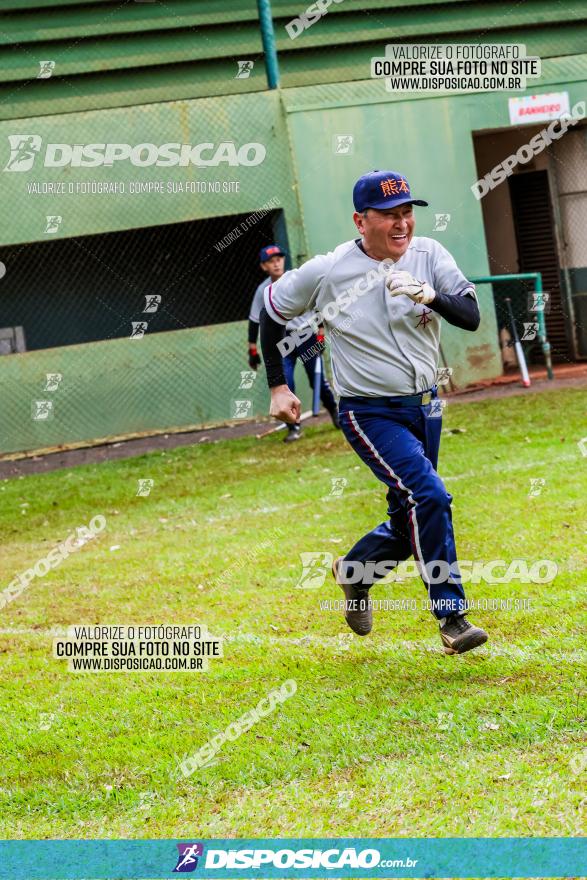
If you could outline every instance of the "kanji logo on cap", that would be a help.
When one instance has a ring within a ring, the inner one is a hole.
[[[264,262],[270,259],[275,256],[285,256],[285,254],[282,250],[278,245],[273,244],[265,247],[261,249],[259,256],[260,262]]]
[[[369,208],[381,210],[398,207],[404,204],[415,204],[421,206],[427,206],[428,202],[413,198],[407,179],[396,171],[373,171],[361,177],[356,183],[353,190],[353,201],[356,212],[362,212]]]

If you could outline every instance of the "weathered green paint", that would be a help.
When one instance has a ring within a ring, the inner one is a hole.
[[[381,82],[368,79],[369,59],[393,40],[434,40],[524,42],[529,53],[545,57],[541,82],[532,81],[532,91],[568,90],[572,104],[583,98],[587,73],[585,5],[573,4],[565,10],[540,0],[512,10],[505,2],[475,6],[456,2],[416,3],[346,0],[295,42],[284,36],[284,23],[300,11],[299,3],[272,0],[284,90],[267,93],[253,0],[181,3],[182,16],[206,38],[199,41],[172,28],[174,4],[131,4],[113,19],[109,40],[98,40],[105,4],[78,2],[74,10],[63,0],[61,14],[40,0],[34,6],[13,0],[3,8],[22,11],[3,20],[5,43],[27,34],[27,51],[0,48],[0,66],[6,77],[0,91],[0,168],[8,159],[7,136],[16,132],[41,135],[44,143],[145,143],[260,142],[268,149],[264,163],[251,168],[134,168],[127,161],[108,168],[43,168],[38,159],[31,173],[0,173],[3,203],[12,207],[0,220],[0,245],[42,240],[46,214],[63,215],[61,235],[73,237],[223,215],[252,213],[276,198],[282,208],[294,264],[353,236],[351,189],[356,178],[369,168],[392,166],[404,172],[432,207],[418,210],[418,234],[435,236],[448,247],[469,277],[489,274],[480,205],[469,190],[476,178],[472,132],[508,126],[507,93],[448,96],[388,94]],[[268,394],[260,373],[251,392],[240,390],[240,370],[246,370],[246,325],[239,323],[149,335],[140,340],[119,339],[0,358],[1,452],[12,452],[129,433],[227,421],[234,399],[252,399],[251,415],[267,414]],[[478,290],[483,322],[474,336],[444,325],[442,347],[457,386],[502,372],[491,290]],[[27,182],[43,183],[106,180],[126,183],[127,196],[27,195]],[[240,181],[239,193],[128,195],[131,182]],[[36,74],[36,57],[57,60],[69,77],[18,84]],[[55,417],[45,423],[31,419],[32,400],[54,399]],[[335,134],[353,134],[354,154],[335,156],[331,142]],[[235,80],[236,60],[252,53],[257,62],[249,80]],[[46,373],[63,373],[60,390],[45,392]],[[435,212],[452,214],[446,232],[433,231]],[[299,389],[306,409],[310,402],[306,379],[300,374]],[[77,26],[83,38],[79,46],[70,46]],[[56,59],[51,50],[64,51],[59,39],[70,48]],[[0,293],[8,291],[9,275],[1,282]],[[439,7],[431,20],[431,5]]]
[[[532,87],[523,92],[475,93],[461,96],[473,98],[479,106],[480,128],[510,127],[506,101],[510,97],[547,91],[553,86],[570,87],[573,100],[583,100],[585,96],[585,82],[587,78],[587,55],[584,42],[579,54],[567,54],[543,60],[541,77],[529,81]],[[288,112],[315,109],[329,110],[333,108],[363,104],[413,103],[417,105],[422,101],[445,100],[434,93],[388,93],[380,80],[362,79],[357,81],[325,84],[319,83],[297,88],[283,89],[283,99]],[[488,105],[490,109],[490,118],[485,126],[484,109]],[[485,104],[488,97],[495,99],[490,105]],[[448,101],[461,95],[453,94],[448,96]]]
[[[254,213],[275,198],[283,211],[293,260],[307,252],[295,189],[287,133],[278,93],[226,97],[219,102],[213,99],[23,120],[17,130],[41,135],[44,143],[145,143],[260,142],[268,148],[265,161],[260,166],[243,168],[136,168],[126,161],[109,168],[44,168],[39,160],[30,172],[0,172],[4,200],[12,206],[10,217],[5,211],[0,229],[0,245],[50,239],[44,233],[46,214],[63,215],[62,235],[72,237],[215,216]],[[0,404],[3,408],[0,452],[10,452],[153,429],[220,422],[230,418],[230,400],[244,396],[239,390],[240,370],[246,370],[246,324],[240,323],[148,335],[140,340],[123,339],[32,352],[0,358]],[[240,180],[239,193],[129,195],[128,188],[133,181],[229,181]],[[127,184],[126,196],[27,195],[27,182],[71,182],[106,179]],[[55,392],[56,416],[51,422],[35,422],[31,416],[31,401],[52,396],[44,391],[46,373],[63,372],[63,394]],[[252,415],[267,415],[268,397],[261,377],[254,388]],[[13,123],[0,123],[1,166],[7,162],[7,136],[14,133]],[[0,295],[10,293],[10,271],[0,282]],[[91,239],[82,239],[81,246],[91,249]],[[222,272],[223,257],[214,255]],[[304,392],[305,407],[310,405],[308,392]],[[300,391],[308,384],[301,375]],[[37,283],[42,286],[42,267]],[[77,290],[70,291],[74,304]]]
[[[273,198],[284,211],[292,253],[303,253],[302,229],[295,197],[287,133],[278,92],[257,94],[139,106],[106,111],[43,117],[19,121],[17,132],[42,136],[43,144],[56,143],[190,144],[235,142],[237,146],[252,142],[264,144],[267,156],[260,165],[232,167],[224,163],[216,167],[135,167],[127,160],[114,163],[112,167],[45,168],[39,155],[30,172],[0,172],[3,203],[12,205],[10,217],[5,212],[0,220],[0,245],[48,239],[44,234],[45,216],[50,213],[63,216],[62,235],[69,237],[170,223],[193,219],[256,212]],[[74,184],[90,180],[125,183],[125,195],[85,196],[69,194],[28,195],[27,183]],[[129,194],[131,184],[160,181],[174,183],[239,182],[241,191],[226,193]],[[8,136],[16,132],[13,121],[0,122],[0,166],[4,169],[9,157]]]
[[[65,0],[49,5],[41,0],[9,0],[4,7],[0,37],[0,118],[14,118],[255,91],[265,88],[260,31],[255,0],[171,0],[167,3],[125,3],[113,9],[96,0],[73,6]],[[366,79],[371,59],[389,42],[508,42],[525,44],[529,54],[546,58],[583,53],[587,40],[587,5],[581,0],[556,5],[548,0],[532,0],[516,6],[496,0],[477,5],[450,0],[400,2],[396,0],[349,0],[331,6],[319,22],[291,41],[284,26],[304,9],[294,0],[271,0],[283,88]],[[236,58],[256,60],[254,71],[248,79],[236,79]],[[39,58],[57,62],[51,79],[36,80]]]
[[[269,397],[263,370],[259,371],[251,389],[240,389],[242,371],[249,370],[246,358],[246,323],[230,324],[155,334],[135,340],[118,339],[14,355],[0,359],[0,398],[3,414],[0,430],[0,453],[10,453],[127,434],[228,422],[232,419],[234,400],[252,400],[251,414],[268,415]],[[311,394],[302,367],[298,366],[296,391],[306,410],[311,408]],[[45,421],[32,420],[33,402],[53,400],[53,418]],[[46,391],[46,373],[61,373],[63,377],[56,392]]]
[[[320,100],[325,90],[302,89],[284,91],[284,102],[289,119],[310,252],[324,252],[354,235],[352,192],[353,181],[370,169],[390,167],[407,175],[415,194],[431,203],[429,208],[416,208],[417,234],[435,237],[448,248],[468,277],[489,275],[481,206],[469,189],[477,178],[472,133],[477,130],[509,127],[508,93],[461,94],[446,97],[386,95],[381,81],[355,84],[344,83],[328,86],[328,113]],[[500,374],[501,367],[496,320],[491,289],[478,290],[483,324],[473,336],[444,323],[442,344],[447,364],[453,367],[455,383],[459,388],[477,379]],[[575,58],[545,64],[545,80],[531,92],[551,89],[569,91],[571,105],[584,98],[584,80],[587,76],[587,56],[579,66]],[[352,155],[335,155],[332,144],[336,134],[351,134],[355,141]],[[448,213],[452,217],[445,232],[434,232],[435,213]],[[581,75],[583,81],[565,81],[565,67],[578,80]]]
[[[235,56],[206,60],[197,63],[197,74],[191,62],[124,70],[123,76],[118,71],[86,73],[83,90],[73,90],[71,84],[57,77],[47,80],[29,79],[25,89],[13,82],[0,85],[0,119],[10,119],[130,106],[236,93],[243,94],[263,90],[267,87],[264,68],[257,53],[257,60],[249,79],[234,79],[237,68]],[[296,57],[286,50],[280,50],[279,54],[282,82],[287,88],[287,93],[302,91],[313,96],[312,101],[322,100],[327,107],[333,74],[328,52],[316,47]],[[344,46],[345,62],[340,71],[340,76],[349,80],[346,84],[347,88],[367,87],[373,84],[362,79],[369,71],[371,57],[383,54],[385,44],[391,38],[383,36],[378,43]],[[580,66],[585,56],[580,54],[587,43],[587,27],[578,23],[565,38],[565,49],[570,55],[543,62],[543,68],[550,70],[559,60],[569,71],[568,82],[574,77],[571,68],[576,61]],[[560,49],[561,37],[556,40],[545,32],[543,41],[537,36],[527,40],[527,51],[544,58]],[[512,43],[518,41],[521,35],[514,30],[501,35]],[[34,77],[38,71],[30,57],[29,77]],[[543,78],[540,88],[548,82],[548,76]],[[454,41],[447,33],[446,42]],[[414,95],[413,100],[420,100],[422,96]]]

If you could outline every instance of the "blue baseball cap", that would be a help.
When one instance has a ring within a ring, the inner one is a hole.
[[[426,201],[416,199],[412,197],[409,185],[405,177],[397,172],[393,171],[381,171],[375,170],[362,176],[356,183],[353,189],[353,201],[355,209],[359,213],[368,208],[380,210],[398,207],[409,203],[421,206],[429,206]]]
[[[260,262],[264,262],[276,256],[285,256],[285,254],[282,250],[278,245],[273,244],[265,247],[260,250],[259,258]]]

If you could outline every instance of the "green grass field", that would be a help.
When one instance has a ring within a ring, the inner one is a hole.
[[[0,610],[2,689],[1,836],[7,838],[183,837],[340,836],[568,836],[584,834],[587,755],[581,733],[585,723],[586,663],[584,624],[587,462],[576,443],[587,434],[586,393],[570,390],[447,406],[444,428],[464,427],[466,432],[443,436],[439,469],[453,495],[457,545],[462,559],[553,559],[560,568],[554,583],[469,586],[468,598],[521,597],[531,600],[529,612],[478,612],[470,616],[489,631],[491,641],[478,651],[457,658],[443,655],[435,624],[429,612],[378,612],[369,638],[339,638],[349,632],[340,613],[320,611],[319,600],[339,597],[340,590],[329,578],[321,589],[296,589],[302,551],[345,552],[361,534],[385,518],[385,491],[330,425],[308,429],[302,442],[285,447],[278,436],[205,445],[0,483],[3,588],[76,528],[100,513],[108,519],[105,531]],[[73,674],[51,654],[55,628],[92,624],[205,623],[213,634],[225,633],[224,658],[211,661],[209,672]],[[178,764],[287,679],[296,679],[297,693],[235,741],[224,743],[215,763],[186,778],[177,775]],[[420,579],[375,586],[373,598],[426,598]],[[150,496],[136,497],[138,479],[155,480]],[[331,479],[348,479],[342,497],[331,496]],[[530,478],[545,478],[541,495],[529,498]]]

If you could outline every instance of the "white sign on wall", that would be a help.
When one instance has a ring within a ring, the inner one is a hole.
[[[564,113],[568,113],[570,108],[569,101],[569,96],[567,92],[561,92],[510,98],[508,102],[510,122],[511,125],[521,125],[554,120],[559,118]]]

